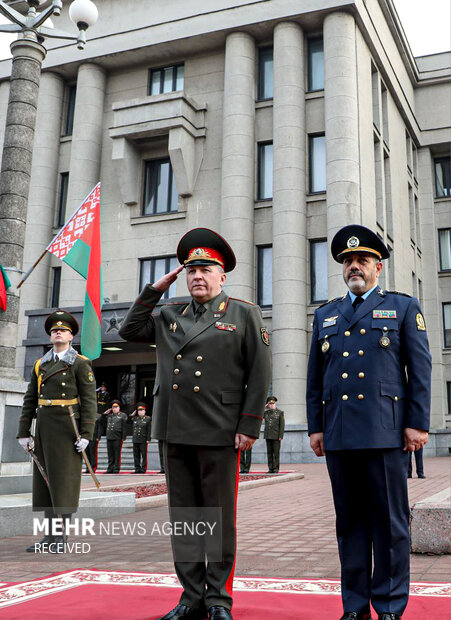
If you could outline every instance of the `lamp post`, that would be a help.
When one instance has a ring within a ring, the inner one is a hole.
[[[19,280],[13,276],[21,273],[22,268],[27,209],[30,181],[35,127],[41,67],[47,51],[43,45],[45,38],[72,40],[77,42],[77,47],[82,50],[86,42],[86,30],[97,21],[98,13],[96,6],[91,0],[73,0],[68,14],[79,30],[78,36],[43,25],[50,16],[60,16],[63,0],[53,0],[51,5],[40,12],[36,11],[44,0],[27,0],[28,10],[26,15],[21,14],[5,2],[0,0],[0,10],[12,23],[0,25],[0,32],[18,33],[18,39],[11,44],[12,68],[0,178],[0,264],[9,272],[13,283]],[[15,368],[17,337],[19,313],[19,293],[12,287],[8,291],[8,306],[5,313],[0,312],[0,393],[2,378],[15,381],[21,379]]]

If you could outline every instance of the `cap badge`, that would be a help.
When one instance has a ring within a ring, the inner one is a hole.
[[[62,321],[58,321],[56,324],[57,326],[61,326],[63,324]]]
[[[210,252],[203,248],[196,248],[191,251],[189,258],[191,258],[195,256],[198,257],[206,258],[210,258],[211,256]]]
[[[359,240],[356,236],[352,236],[348,239],[347,243],[347,247],[350,249],[353,249],[358,247],[360,244]]]

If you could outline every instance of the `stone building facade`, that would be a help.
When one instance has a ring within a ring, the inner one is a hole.
[[[100,15],[83,53],[70,44],[49,45],[42,73],[27,224],[24,270],[29,267],[98,181],[102,181],[101,210],[104,297],[103,323],[103,354],[94,364],[98,381],[106,381],[110,393],[122,397],[126,407],[141,399],[151,404],[155,364],[155,348],[121,342],[117,328],[141,287],[174,265],[177,241],[186,230],[200,225],[221,232],[237,253],[237,269],[228,277],[227,293],[261,304],[272,342],[273,366],[272,392],[277,395],[288,425],[282,460],[295,461],[311,459],[306,432],[305,393],[307,360],[313,313],[318,304],[345,292],[340,266],[332,260],[327,249],[333,234],[343,225],[359,222],[377,231],[392,252],[383,272],[382,287],[419,296],[426,317],[433,360],[432,434],[428,453],[449,454],[451,408],[451,84],[450,53],[414,59],[391,0],[317,1],[275,0],[175,0],[165,3],[154,0],[96,0]],[[85,282],[69,268],[48,255],[22,288],[17,367],[28,379],[34,359],[44,352],[47,341],[42,322],[50,307],[63,306],[81,317]],[[11,61],[0,64],[0,138],[2,142]],[[171,297],[188,295],[182,277],[171,289]],[[66,1],[57,27],[71,30]]]

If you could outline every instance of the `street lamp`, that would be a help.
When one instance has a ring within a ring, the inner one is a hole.
[[[59,16],[63,5],[62,0],[53,0],[51,5],[39,12],[37,10],[44,0],[27,0],[28,10],[25,16],[11,6],[24,2],[12,2],[8,4],[0,0],[0,10],[12,23],[0,24],[0,32],[19,33],[19,38],[10,45],[13,58],[0,178],[0,264],[11,273],[11,282],[15,284],[22,269],[27,209],[30,182],[34,136],[41,69],[47,50],[42,45],[46,38],[76,41],[79,49],[83,49],[86,42],[86,29],[97,22],[98,12],[96,6],[91,0],[74,0],[69,9],[69,16],[78,28],[78,36],[46,26],[45,21],[51,16]],[[2,378],[19,381],[20,376],[15,370],[19,300],[18,293],[14,286],[8,290],[8,306],[5,313],[0,313],[0,394],[2,390]]]

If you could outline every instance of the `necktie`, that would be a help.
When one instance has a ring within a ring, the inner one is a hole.
[[[196,311],[195,316],[195,322],[199,322],[198,321],[206,310],[206,308],[201,304],[199,304]]]
[[[352,304],[355,312],[357,310],[358,306],[364,302],[364,300],[362,297],[358,296],[357,296],[353,302]]]
[[[55,354],[54,360],[55,358],[55,362],[56,364],[59,360],[59,358],[57,354]]]

